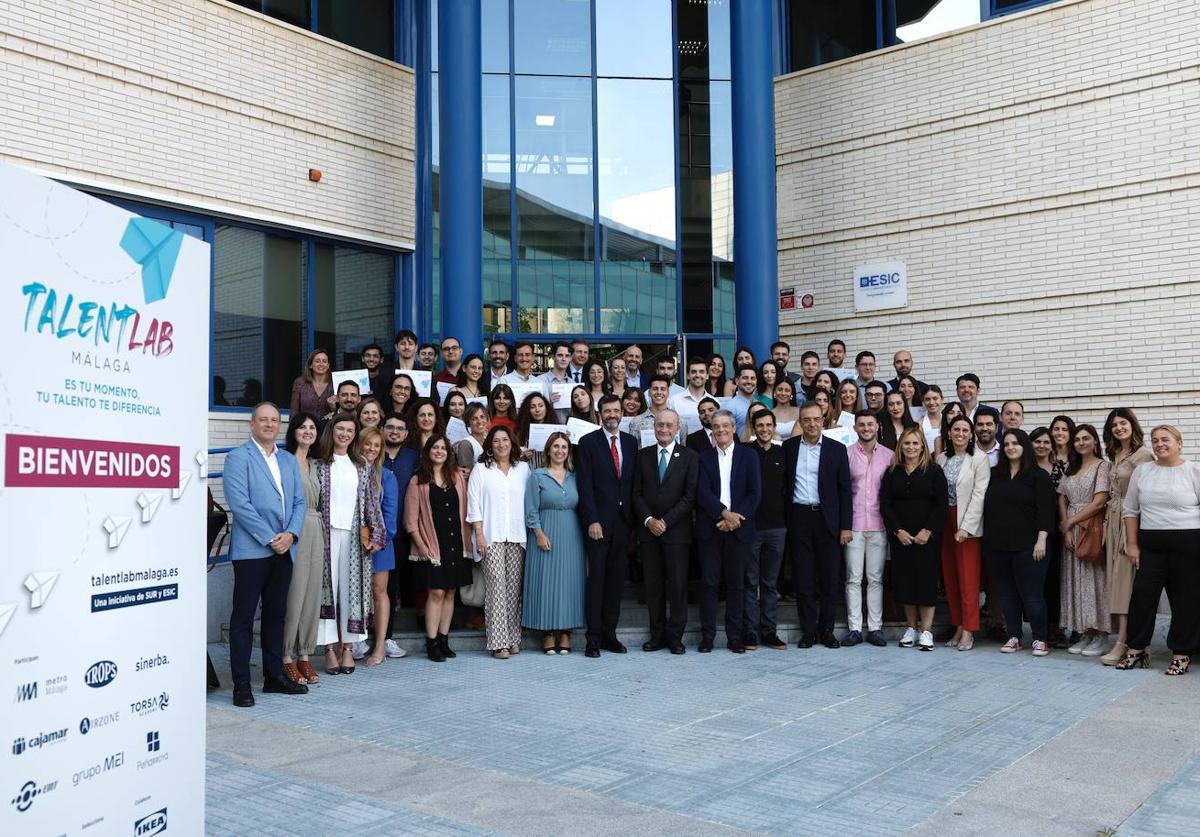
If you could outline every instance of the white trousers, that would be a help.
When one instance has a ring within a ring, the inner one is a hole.
[[[349,632],[347,628],[350,589],[349,576],[350,558],[354,534],[350,530],[330,528],[330,562],[332,591],[336,609],[336,619],[322,619],[319,624],[317,644],[322,645],[337,643],[339,625],[341,629],[341,637],[343,642],[353,642],[367,638],[365,634],[354,634]]]
[[[865,568],[867,585],[868,632],[882,629],[882,598],[883,588],[882,579],[887,553],[887,539],[885,531],[856,531],[850,543],[844,549],[846,568],[846,597],[849,631],[862,631],[862,581]]]

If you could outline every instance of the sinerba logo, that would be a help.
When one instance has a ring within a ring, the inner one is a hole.
[[[163,808],[144,817],[138,820],[134,824],[134,837],[149,837],[153,835],[161,834],[167,830],[167,808]]]
[[[159,653],[152,656],[138,659],[135,665],[135,671],[140,672],[155,668],[167,666],[170,662],[168,657],[164,654]]]
[[[100,688],[106,686],[116,678],[118,671],[118,667],[113,661],[103,660],[95,663],[87,669],[84,675],[84,681],[87,686],[94,688]]]

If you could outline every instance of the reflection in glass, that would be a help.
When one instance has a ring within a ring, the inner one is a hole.
[[[394,0],[358,0],[353,4],[332,0],[318,0],[318,30],[321,34],[378,56],[391,60],[394,56],[393,38],[394,34]],[[309,0],[292,0],[301,3],[307,7]]]
[[[431,238],[430,242],[431,262],[430,313],[431,330],[435,335],[441,332],[441,274],[440,251],[440,146],[439,73],[433,72],[431,79],[431,125],[429,151],[431,162],[431,190],[429,203],[431,208]]]
[[[672,0],[596,0],[596,45],[597,75],[601,77],[636,77],[668,79],[672,77]]]
[[[481,52],[482,72],[487,73],[509,73],[509,0],[480,0],[481,10]]]
[[[876,24],[878,9],[876,0],[790,0],[789,12],[790,26],[791,70],[798,70],[838,60],[879,48]]]
[[[896,7],[897,26],[896,35],[900,42],[907,42],[979,23],[981,7],[978,0],[902,0]],[[1023,4],[1027,0],[1018,0]]]
[[[601,329],[607,331],[675,333],[676,329],[676,286],[674,265],[676,240],[674,124],[670,81],[602,79],[598,80],[598,179],[603,263],[601,267]]]
[[[225,400],[233,406],[251,406],[265,399],[286,405],[292,381],[301,369],[306,335],[305,246],[300,240],[268,235],[253,230],[218,225],[215,230],[213,287],[212,362],[213,374],[225,382]]]
[[[518,214],[518,275],[521,309],[517,323],[520,330],[569,331],[591,330],[594,305],[593,241],[591,80],[587,79],[530,77],[516,78],[515,124],[516,136],[515,162]]]
[[[727,81],[714,81],[709,83],[709,121],[710,139],[709,143],[711,204],[711,233],[712,255],[715,261],[732,262],[734,257],[733,246],[734,215],[733,210],[732,112],[731,101],[731,83]]]
[[[531,74],[591,75],[591,13],[589,0],[514,0],[514,32],[515,72]]]
[[[509,76],[485,75],[483,79],[483,299],[485,332],[506,330],[510,327],[512,298],[511,265],[511,178]]]
[[[315,249],[314,274],[315,345],[325,348],[330,354],[335,370],[356,368],[364,345],[374,342],[388,348],[392,339],[395,257],[341,246],[317,245]]]

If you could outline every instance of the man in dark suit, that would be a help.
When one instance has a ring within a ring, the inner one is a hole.
[[[742,641],[745,569],[755,531],[755,517],[761,493],[759,460],[754,451],[736,443],[734,416],[728,411],[717,411],[711,422],[715,445],[699,454],[695,534],[698,544],[702,581],[700,612],[702,635],[699,651],[705,653],[712,651],[715,634],[719,582],[723,574],[726,586],[725,630],[728,650],[740,654],[746,651]]]
[[[659,412],[654,421],[655,444],[640,450],[636,456],[632,501],[638,527],[639,551],[643,565],[645,589],[650,623],[650,638],[642,647],[647,653],[669,647],[672,654],[683,654],[685,650],[682,640],[687,620],[687,576],[689,545],[692,538],[692,516],[698,475],[697,454],[675,442],[680,423],[678,413],[668,408]]]
[[[711,420],[719,408],[719,404],[713,397],[705,397],[697,406],[697,413],[701,428],[686,436],[685,445],[698,453],[712,447],[712,437]]]
[[[822,435],[822,412],[819,404],[807,401],[799,410],[800,436],[793,436],[784,443],[785,465],[783,489],[788,511],[788,532],[796,593],[803,634],[798,644],[800,648],[810,648],[817,640],[829,648],[840,647],[833,633],[834,615],[839,592],[841,547],[852,541],[852,504],[848,458],[844,445]]]
[[[588,566],[585,605],[587,624],[585,656],[599,658],[601,649],[615,653],[626,653],[626,648],[616,637],[626,565],[626,552],[632,519],[632,498],[637,442],[631,434],[620,431],[621,403],[619,397],[609,394],[599,400],[602,429],[585,435],[575,449],[576,482],[579,495],[578,511],[585,536],[584,542]]]

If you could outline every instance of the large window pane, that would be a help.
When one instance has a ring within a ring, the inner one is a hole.
[[[593,184],[591,86],[589,79],[529,77],[516,78],[515,120],[517,145],[515,152],[518,219],[519,329],[529,331],[584,331],[593,329],[594,293],[593,250]]]
[[[509,0],[481,0],[481,52],[482,70],[486,73],[509,73]]]
[[[232,406],[251,406],[264,399],[286,406],[293,378],[302,371],[306,331],[305,246],[301,241],[237,227],[216,226],[214,246],[213,307],[214,313],[212,363],[216,396],[223,390],[225,404]]]
[[[671,83],[667,81],[602,79],[598,80],[598,183],[602,241],[601,321],[603,330],[670,333],[676,332],[676,295],[675,270],[668,264],[674,261],[676,244],[675,157]]]
[[[482,93],[483,147],[483,303],[485,331],[507,331],[512,317],[511,246],[511,160],[509,89],[509,76],[486,75],[483,79]]]
[[[591,75],[591,13],[589,0],[514,0],[515,71],[519,73],[573,75]]]
[[[431,83],[431,126],[429,151],[431,160],[431,192],[430,196],[431,218],[431,236],[430,243],[431,263],[430,314],[433,334],[439,334],[441,330],[441,309],[440,210],[440,118],[439,95],[439,73],[433,72]]]
[[[790,25],[791,69],[799,70],[874,50],[879,46],[876,25],[877,9],[876,0],[790,0]]]
[[[733,201],[732,122],[731,83],[727,81],[714,81],[709,83],[709,152],[711,192],[711,223],[712,253],[714,260],[728,262],[733,260],[733,230],[734,226]]]
[[[898,0],[896,4],[896,35],[899,41],[907,42],[979,23],[981,8],[979,0]],[[1028,0],[1018,0],[1022,5]]]
[[[341,246],[319,245],[315,247],[314,276],[315,345],[329,351],[335,370],[357,368],[363,347],[371,342],[378,343],[387,350],[392,340],[395,257]]]
[[[319,33],[349,45],[390,60],[394,57],[393,39],[394,35],[394,0],[356,0],[352,4],[341,0],[318,0],[318,29]],[[302,0],[306,6],[308,0]]]
[[[672,78],[672,11],[671,0],[596,0],[596,37],[597,71],[598,76],[623,77]]]

